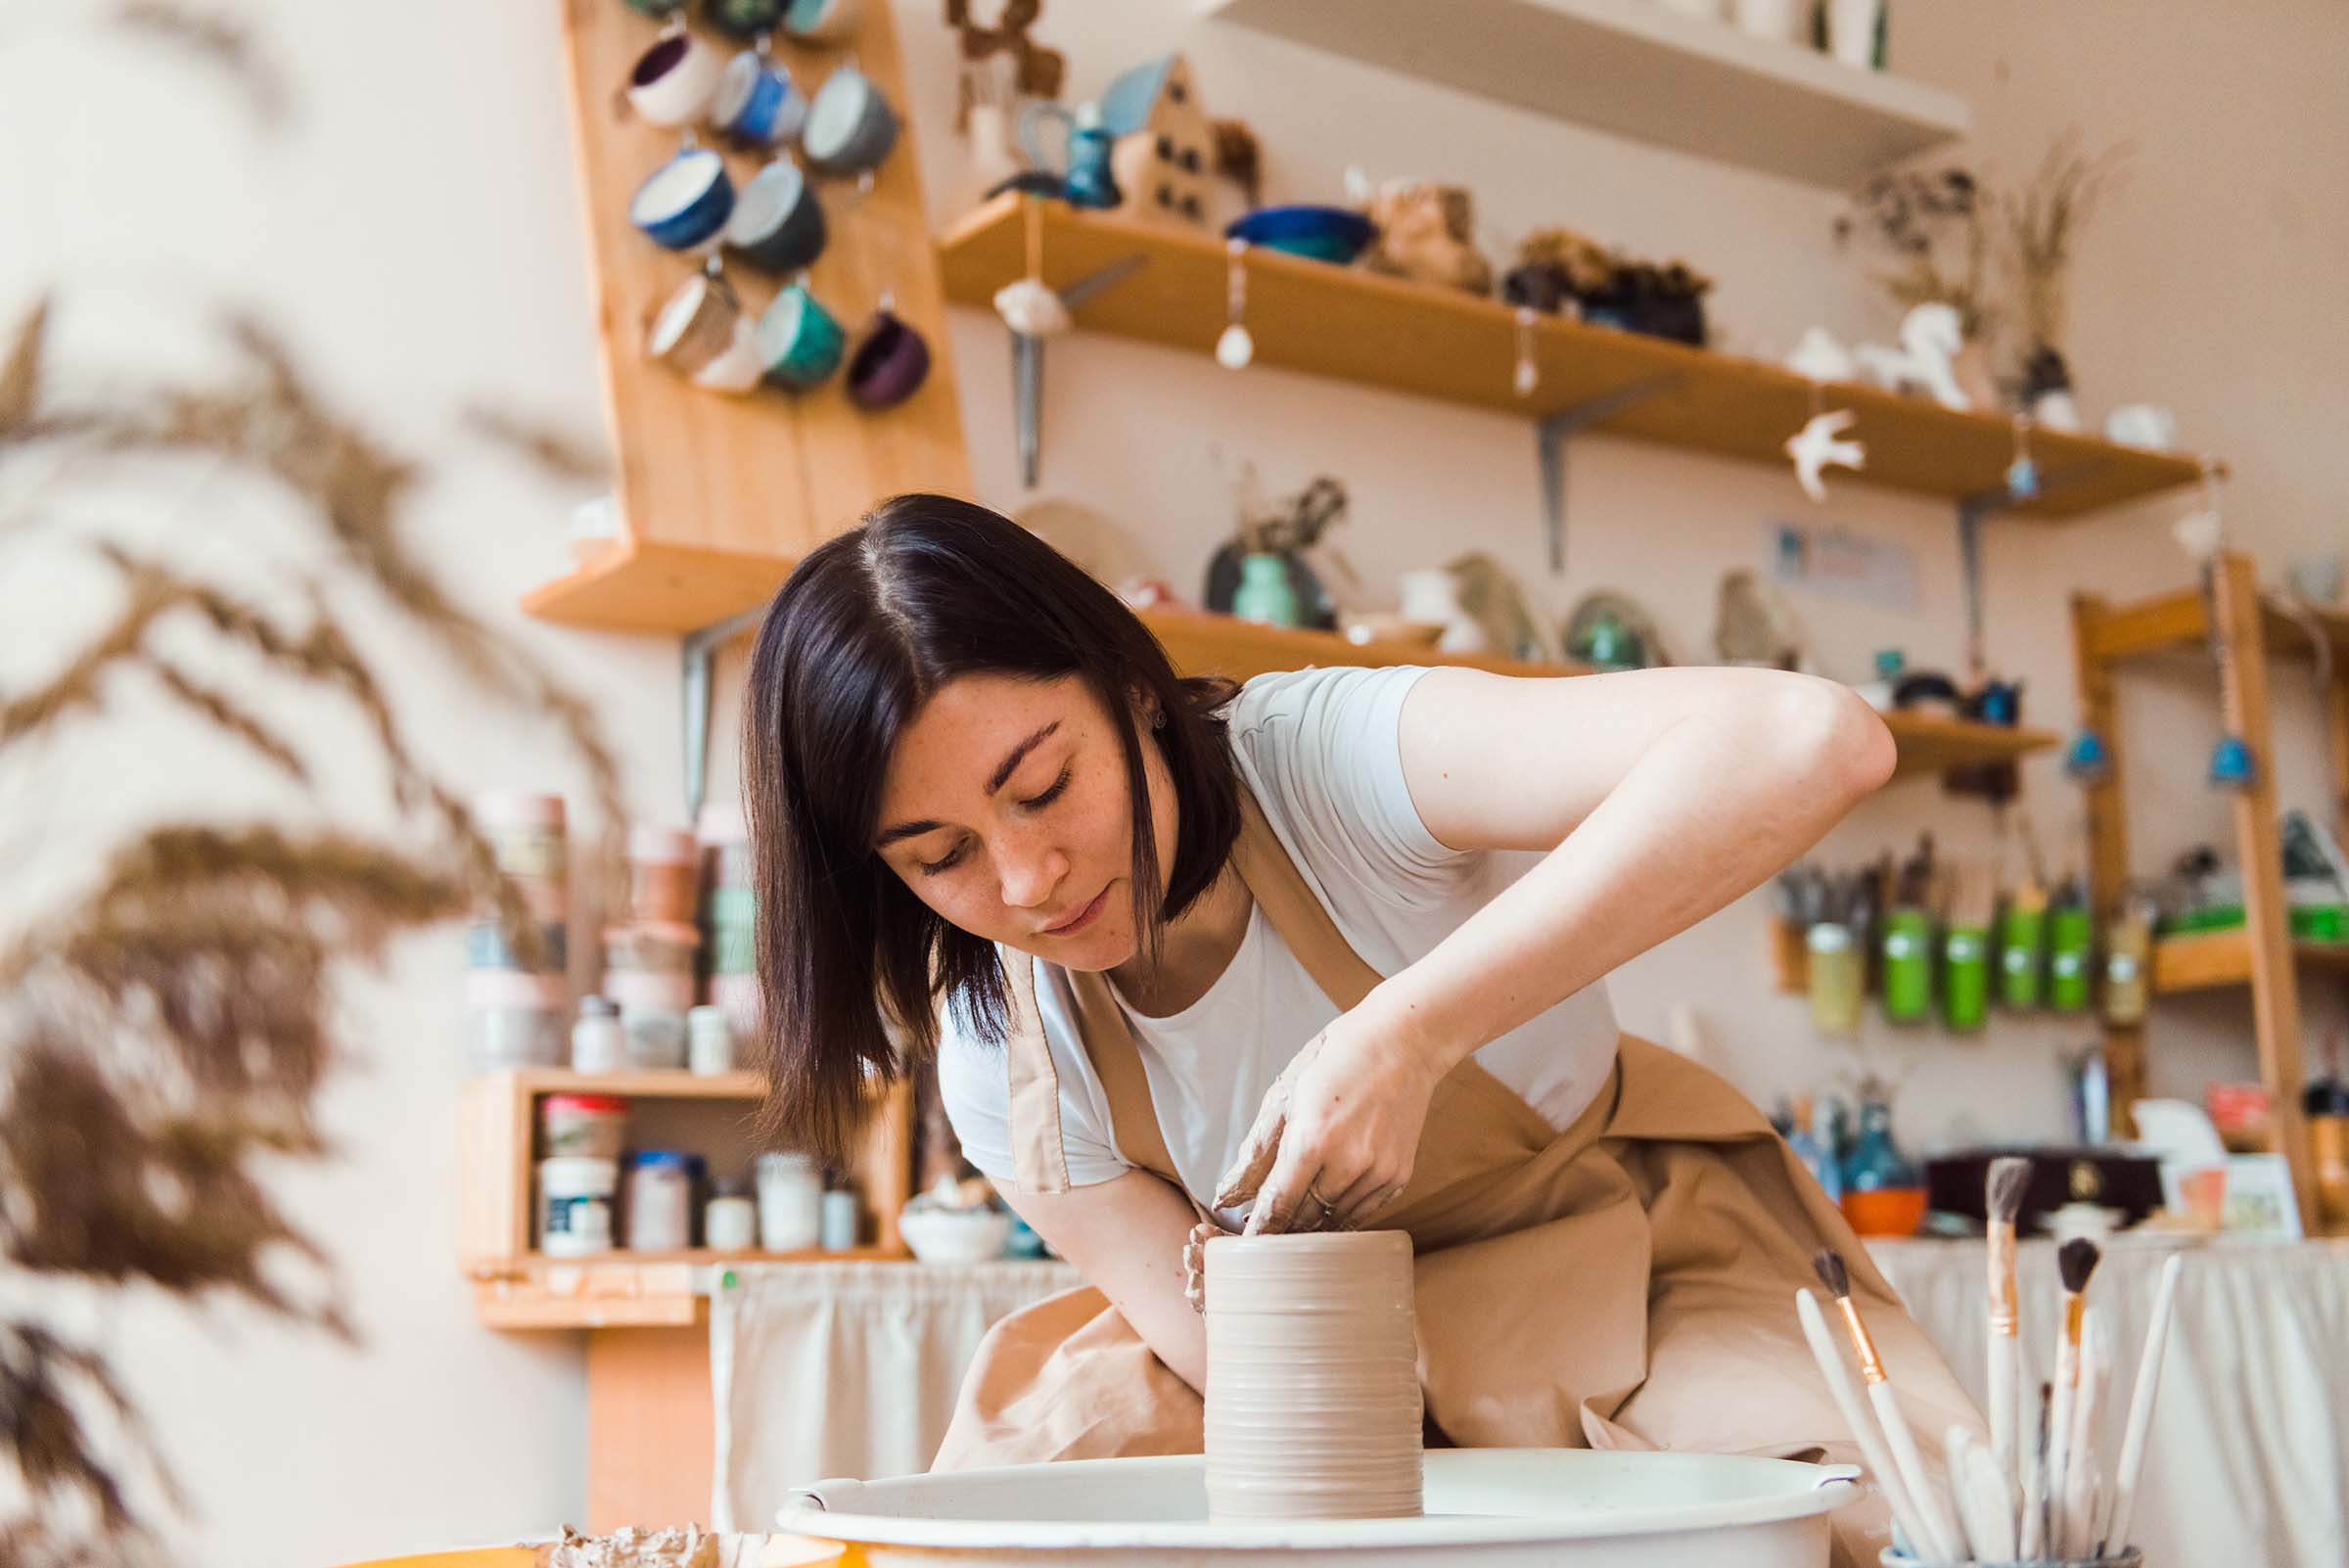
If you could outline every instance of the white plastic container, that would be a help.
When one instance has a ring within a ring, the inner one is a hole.
[[[713,1250],[733,1252],[751,1250],[757,1245],[758,1216],[754,1199],[739,1192],[721,1191],[708,1202],[704,1214],[704,1244]]]
[[[686,1019],[687,1066],[692,1073],[702,1076],[716,1076],[731,1072],[735,1063],[732,1020],[722,1008],[713,1005],[700,1005],[689,1009]]]
[[[568,1155],[540,1161],[537,1167],[540,1198],[538,1210],[539,1250],[549,1257],[574,1258],[610,1252],[613,1247],[613,1200],[620,1179],[617,1161]]]
[[[564,977],[494,970],[471,970],[466,977],[468,1055],[473,1069],[482,1072],[562,1065],[568,1054],[567,1033],[568,990]]]
[[[614,972],[606,975],[606,988],[619,1006],[623,1035],[626,1065],[635,1070],[682,1069],[686,1064],[686,1014],[694,1002],[692,977],[631,972]]]
[[[621,1072],[626,1065],[624,1038],[617,1004],[602,995],[583,996],[571,1035],[571,1065],[575,1071],[585,1073]]]
[[[852,1189],[829,1189],[821,1194],[819,1213],[820,1248],[825,1251],[849,1251],[856,1246],[859,1238],[861,1214],[857,1194]]]
[[[690,1247],[694,1157],[676,1151],[644,1149],[632,1156],[629,1163],[625,1233],[627,1250],[643,1252],[682,1251]]]
[[[770,1252],[792,1252],[815,1249],[822,1237],[823,1185],[815,1164],[805,1156],[783,1153],[769,1153],[760,1156],[757,1167],[757,1198],[760,1248]]]
[[[627,1100],[617,1096],[586,1094],[548,1094],[538,1101],[538,1115],[541,1152],[546,1158],[582,1157],[616,1164],[625,1140]]]

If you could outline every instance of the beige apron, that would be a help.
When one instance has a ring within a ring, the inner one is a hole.
[[[1965,1396],[1832,1205],[1757,1110],[1723,1080],[1666,1048],[1626,1035],[1607,1085],[1564,1132],[1470,1058],[1438,1084],[1406,1191],[1375,1221],[1414,1238],[1421,1377],[1433,1438],[1459,1446],[1662,1449],[1857,1460],[1857,1452],[1802,1338],[1791,1294],[1816,1282],[1808,1260],[1823,1244],[1839,1251],[1918,1439],[1935,1468],[1949,1424],[1981,1425]],[[1156,1357],[1097,1289],[1080,1286],[1004,1318],[983,1342],[934,1469],[1202,1450],[1202,1399]],[[1380,979],[1348,945],[1246,793],[1244,825],[1232,857],[1249,890],[1291,950],[1339,1009],[1353,1008]],[[1019,1191],[1066,1191],[1057,1077],[1037,1015],[1032,963],[1010,953],[1009,1112]],[[1071,972],[1081,1037],[1105,1091],[1120,1152],[1179,1188],[1134,1042],[1104,976]],[[1885,1541],[1883,1507],[1871,1499],[1837,1516],[1838,1558],[1870,1563]]]

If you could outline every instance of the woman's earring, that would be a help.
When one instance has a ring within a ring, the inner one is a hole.
[[[1168,720],[1164,708],[1154,712],[1151,718],[1151,727],[1155,730],[1162,730],[1166,728]]]

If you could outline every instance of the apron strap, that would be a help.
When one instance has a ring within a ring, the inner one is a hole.
[[[1244,822],[1231,855],[1237,870],[1289,949],[1340,1012],[1351,1011],[1383,978],[1352,948],[1290,856],[1250,791],[1243,786],[1240,795]]]
[[[1167,1144],[1150,1090],[1144,1067],[1121,1003],[1117,1000],[1105,975],[1095,972],[1072,972],[1069,976],[1077,1002],[1079,1024],[1085,1050],[1102,1084],[1112,1118],[1113,1135],[1120,1150],[1138,1167],[1184,1190]]]
[[[1062,1130],[1059,1079],[1036,1004],[1035,958],[1010,947],[997,948],[1006,984],[1008,1015],[1004,1052],[1009,1088],[1007,1119],[1011,1135],[1016,1189],[1024,1192],[1060,1193],[1071,1187]]]

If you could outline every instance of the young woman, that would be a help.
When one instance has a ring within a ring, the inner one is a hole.
[[[1618,1031],[1600,982],[1610,970],[1738,898],[1800,853],[1892,769],[1892,740],[1869,709],[1836,684],[1775,671],[1703,669],[1526,680],[1459,669],[1319,669],[1230,683],[1178,677],[1146,628],[1111,594],[1016,525],[967,502],[907,494],[810,554],[777,595],[757,641],[746,709],[750,802],[759,864],[770,1111],[784,1139],[841,1159],[874,1088],[935,1053],[944,1103],[967,1155],[1089,1284],[998,1324],[972,1372],[941,1466],[1198,1450],[1204,1328],[1185,1295],[1185,1244],[1203,1218],[1231,1228],[1401,1227],[1414,1236],[1430,1437],[1466,1446],[1597,1446],[1850,1455],[1852,1447],[1803,1344],[1791,1301],[1819,1246],[1838,1248],[1921,1437],[1975,1416],[1840,1219],[1746,1100],[1693,1063]],[[1838,1544],[1872,1562],[1882,1512],[1852,1509]]]

